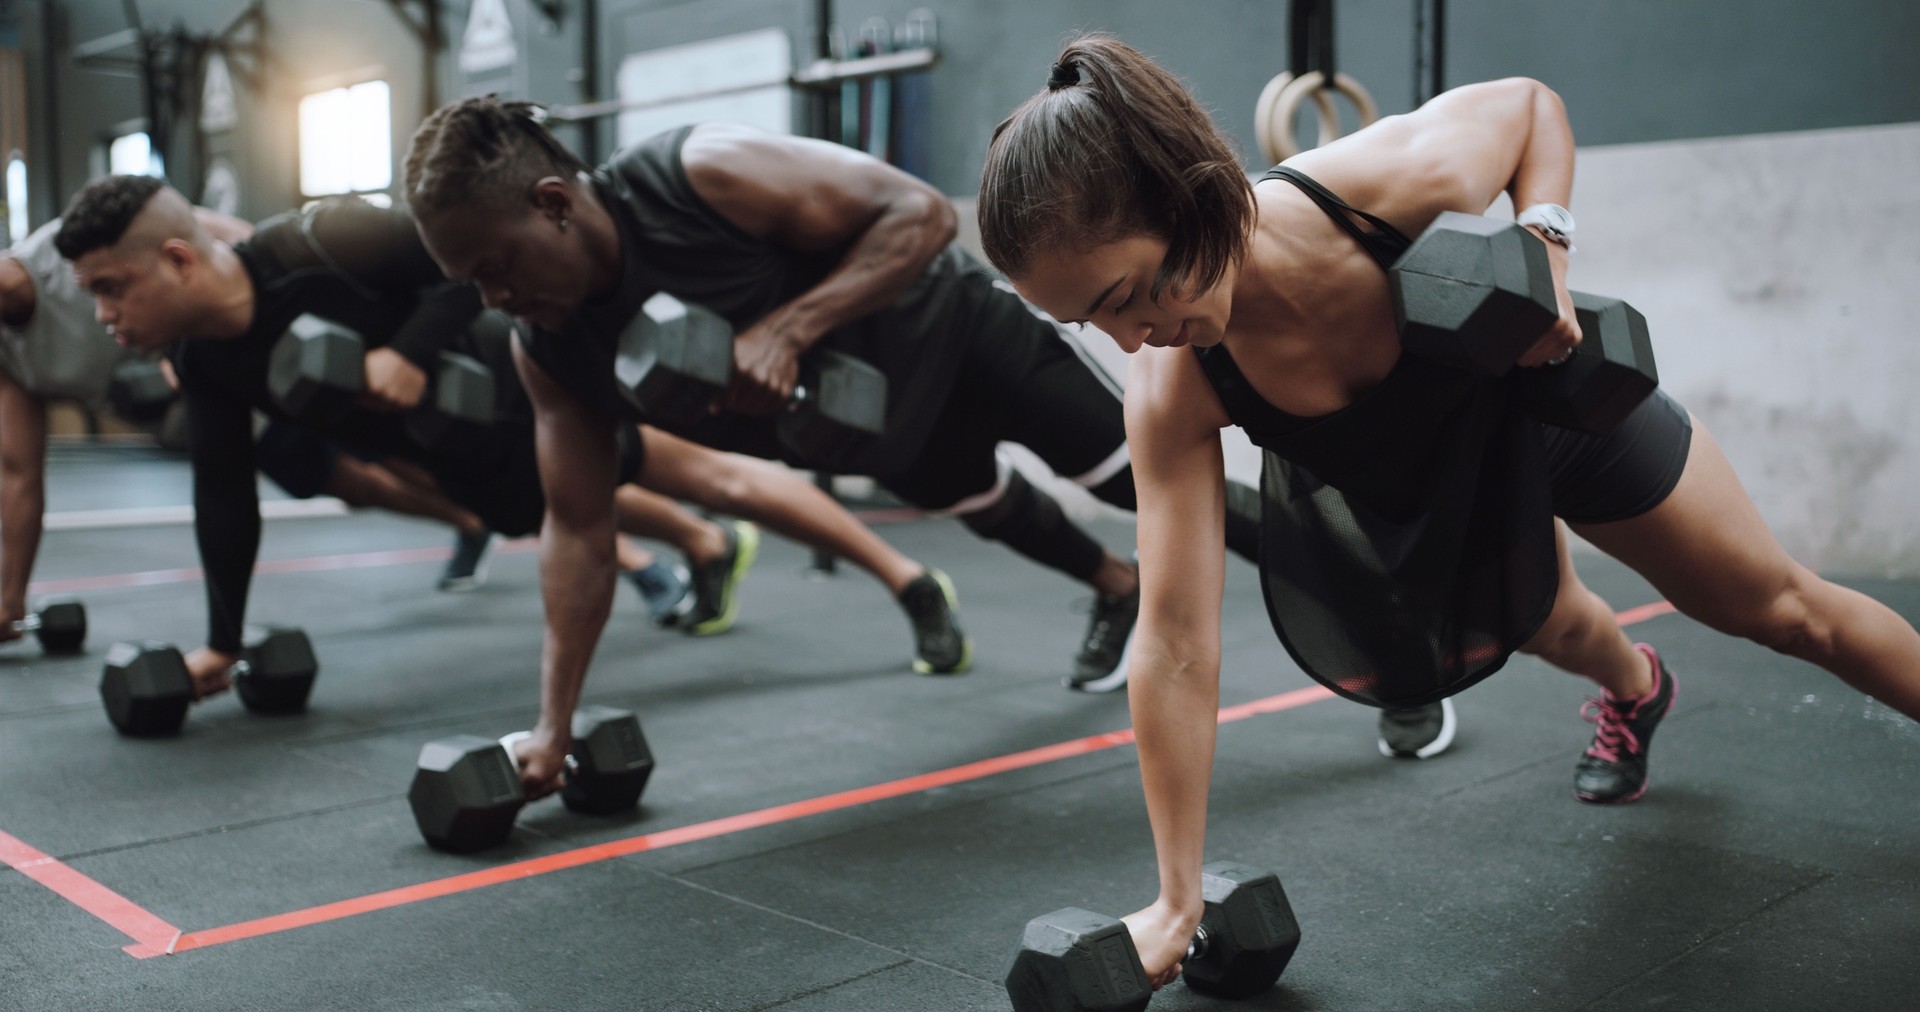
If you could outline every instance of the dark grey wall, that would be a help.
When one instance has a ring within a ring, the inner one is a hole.
[[[1581,0],[1451,0],[1446,63],[1451,84],[1523,73],[1547,81],[1566,98],[1581,143],[1589,145],[1920,120],[1920,64],[1910,48],[1920,33],[1920,4],[1869,0],[1688,0]],[[949,194],[972,192],[988,131],[1012,107],[1040,86],[1061,37],[1078,29],[1110,29],[1182,75],[1255,163],[1252,111],[1263,84],[1286,66],[1287,3],[1275,0],[836,0],[836,19],[853,28],[876,14],[898,22],[921,5],[938,14],[943,65],[932,74],[933,182]],[[200,149],[184,141],[169,153],[176,184],[197,195],[207,150],[226,150],[240,170],[244,213],[264,217],[298,200],[294,103],[306,92],[374,68],[393,85],[395,160],[427,102],[421,45],[387,0],[268,0],[271,65],[265,87],[240,96],[242,126]],[[619,58],[629,52],[770,26],[788,30],[800,61],[811,55],[814,0],[559,0],[560,18],[550,23],[529,0],[507,0],[522,60],[512,71],[462,75],[450,50],[438,59],[438,98],[491,90],[562,104],[611,95]],[[125,28],[122,0],[20,0],[28,51],[51,57],[50,74],[34,73],[32,88],[53,81],[55,116],[47,115],[46,94],[35,93],[31,167],[33,221],[42,221],[92,173],[96,150],[116,125],[143,115],[136,83],[80,68],[68,57],[74,44]],[[1407,110],[1412,97],[1413,0],[1339,0],[1338,66],[1365,84],[1386,114]],[[138,0],[148,26],[210,31],[228,23],[246,6],[241,0]],[[471,0],[441,0],[448,35],[456,48]],[[590,155],[604,157],[610,122],[598,134],[575,130],[570,137]],[[425,0],[409,0],[400,6],[418,19]]]
[[[1448,5],[1446,75],[1450,85],[1523,74],[1553,86],[1566,100],[1580,144],[1595,145],[1920,120],[1920,4],[1887,0],[1685,0],[1452,0]],[[991,125],[1041,85],[1064,34],[1079,29],[1108,29],[1181,75],[1255,163],[1253,113],[1260,89],[1288,65],[1288,4],[1282,0],[974,0],[837,0],[838,19],[851,26],[876,13],[899,20],[910,8],[923,5],[938,13],[945,64],[935,75],[936,148],[942,166],[934,181],[950,194],[972,191]],[[1413,0],[1336,0],[1337,67],[1366,86],[1386,114],[1405,112],[1413,105]]]

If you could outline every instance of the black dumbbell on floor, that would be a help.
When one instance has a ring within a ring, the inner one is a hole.
[[[109,719],[122,734],[143,737],[178,733],[194,697],[192,681],[181,652],[171,644],[155,641],[117,644],[108,650],[99,690]],[[240,657],[227,674],[243,704],[251,712],[276,715],[303,712],[319,669],[309,638],[296,628],[262,626],[246,628]]]
[[[624,396],[646,416],[668,427],[696,424],[726,392],[733,375],[733,329],[725,319],[703,308],[661,294],[649,299],[621,335],[614,368]],[[776,433],[783,444],[808,460],[838,460],[885,433],[887,386],[885,374],[869,364],[835,349],[815,348],[801,358],[800,377],[788,410],[776,418]]]
[[[463,854],[504,844],[526,799],[511,745],[523,732],[495,741],[467,734],[436,740],[423,745],[409,792],[409,802],[423,839],[435,848]],[[634,810],[655,764],[635,713],[603,706],[585,706],[572,717],[573,750],[561,798],[568,809],[598,816]]]
[[[1489,376],[1504,376],[1559,316],[1544,243],[1523,227],[1509,221],[1445,211],[1388,271],[1396,318],[1407,353],[1449,366]],[[1525,370],[1523,399],[1530,414],[1551,424],[1598,433],[1609,432],[1656,387],[1658,380],[1644,318],[1621,301],[1571,292],[1583,334],[1582,344],[1567,362]]]
[[[1022,945],[1005,982],[1015,1012],[1138,1012],[1146,1008],[1153,993],[1132,938],[1123,922],[1078,908],[1064,908],[1028,922]],[[1202,889],[1205,908],[1200,926],[1183,962],[1182,980],[1194,991],[1225,998],[1246,998],[1268,989],[1281,976],[1298,946],[1301,932],[1280,882],[1274,873],[1231,862],[1215,862],[1203,868]]]
[[[62,597],[43,600],[40,608],[21,619],[11,621],[10,628],[17,633],[34,633],[44,651],[50,654],[69,654],[81,651],[87,634],[88,624],[84,605],[75,599]]]
[[[142,425],[160,422],[176,399],[177,392],[166,376],[158,361],[145,359],[128,359],[115,365],[109,375],[108,400],[115,414],[126,421]]]
[[[332,424],[356,407],[365,390],[365,340],[352,329],[308,313],[296,318],[271,352],[268,383],[272,396],[293,419],[312,424]],[[494,379],[490,368],[469,356],[443,350],[422,404],[407,414],[406,424],[410,436],[426,446],[439,446],[491,425],[494,420]]]

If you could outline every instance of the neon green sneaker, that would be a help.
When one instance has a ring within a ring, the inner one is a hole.
[[[746,521],[733,520],[726,526],[727,550],[714,560],[692,567],[693,604],[679,624],[691,636],[710,636],[725,632],[734,625],[738,610],[737,588],[757,555],[759,536],[758,527]]]

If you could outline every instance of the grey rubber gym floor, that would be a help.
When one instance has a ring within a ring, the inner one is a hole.
[[[186,580],[84,593],[93,625],[85,658],[45,659],[31,643],[0,648],[0,830],[189,934],[903,778],[1127,727],[1125,696],[1072,696],[1059,683],[1084,622],[1082,590],[945,521],[882,526],[900,548],[953,574],[977,649],[971,674],[945,679],[909,673],[905,620],[877,584],[859,573],[812,579],[802,549],[769,538],[731,634],[702,641],[652,629],[624,586],[585,699],[637,709],[660,764],[636,816],[603,821],[537,802],[503,850],[459,858],[427,849],[403,798],[420,744],[449,732],[501,735],[535,716],[540,617],[533,553],[503,551],[477,593],[436,594],[437,561],[257,575],[250,618],[304,625],[324,664],[309,713],[296,718],[251,718],[230,695],[197,705],[178,739],[135,742],[115,735],[95,694],[102,651],[115,640],[156,637],[193,645],[204,632],[202,585]],[[1214,1003],[1172,985],[1153,1009],[1912,1009],[1920,999],[1920,728],[1821,672],[1667,614],[1631,630],[1660,647],[1679,677],[1677,707],[1657,738],[1651,791],[1635,805],[1591,808],[1571,798],[1571,768],[1591,729],[1577,717],[1584,685],[1524,658],[1457,700],[1462,732],[1452,751],[1427,762],[1390,762],[1375,750],[1373,711],[1334,699],[1232,722],[1220,731],[1208,854],[1276,869],[1303,924],[1304,943],[1276,990],[1245,1003]],[[1069,904],[1120,914],[1151,900],[1155,872],[1132,748],[1125,746],[153,959],[130,956],[128,936],[18,869],[0,868],[0,1006],[9,1009],[648,1009],[933,1010],[1006,1008],[1001,981],[1027,918]],[[185,502],[186,465],[153,452],[113,447],[58,451],[48,482],[54,510]],[[188,526],[49,532],[35,579],[44,582],[197,566]],[[1273,640],[1248,566],[1228,567],[1223,700],[1236,704],[1311,685]],[[268,523],[263,560],[306,559],[448,544],[442,528],[380,514]],[[1650,587],[1612,561],[1583,557],[1582,574],[1619,610],[1658,600]],[[1919,619],[1920,583],[1853,584]],[[1123,546],[1130,529],[1109,523],[1099,533]]]

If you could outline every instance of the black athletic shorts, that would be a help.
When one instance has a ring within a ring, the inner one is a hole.
[[[1003,441],[1027,446],[1062,478],[1102,480],[1125,462],[1125,428],[1119,386],[1053,323],[1036,315],[1010,291],[997,304],[1000,318],[988,321],[970,338],[951,394],[917,458],[900,472],[875,476],[881,484],[907,502],[925,509],[943,509],[994,488],[998,480],[996,445]]]
[[[339,455],[350,450],[308,427],[275,418],[262,431],[256,442],[256,467],[288,494],[297,499],[308,499],[322,494],[326,489]]]
[[[1555,514],[1573,524],[1599,524],[1629,519],[1644,514],[1662,502],[1679,482],[1688,456],[1693,426],[1686,410],[1663,391],[1657,389],[1610,434],[1596,435],[1544,425]]]
[[[434,472],[448,498],[475,513],[493,531],[506,537],[521,537],[539,533],[546,507],[534,442],[530,434],[517,440],[499,467],[477,474],[466,470]],[[618,423],[617,442],[618,447],[617,484],[635,482],[644,463],[644,442],[637,427],[625,421]]]

